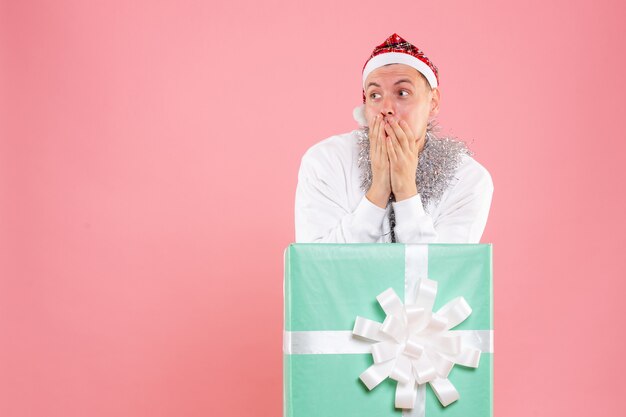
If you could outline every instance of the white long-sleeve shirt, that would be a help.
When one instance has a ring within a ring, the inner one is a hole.
[[[391,242],[389,212],[392,204],[395,214],[395,240],[400,243],[478,243],[484,230],[489,212],[493,191],[492,179],[487,170],[469,155],[463,155],[453,179],[439,200],[430,202],[424,208],[420,194],[405,200],[389,204],[385,210],[370,202],[365,196],[366,191],[361,188],[361,170],[358,166],[359,145],[356,130],[348,133],[330,137],[311,147],[302,158],[296,191],[295,216],[296,242],[359,243]]]

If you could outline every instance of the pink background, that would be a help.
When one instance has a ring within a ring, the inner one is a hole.
[[[477,159],[490,170],[496,186],[484,242],[494,242],[496,342],[495,415],[505,417],[623,415],[626,378],[624,327],[625,300],[624,135],[626,81],[624,3],[619,1],[428,2],[330,1],[307,3],[271,0],[213,4],[208,1],[2,1],[0,18],[0,416],[279,416],[281,412],[282,250],[294,239],[293,204],[299,158],[310,145],[328,136],[353,129],[352,108],[360,103],[360,70],[371,49],[394,31],[423,48],[441,71],[442,109],[441,126],[471,143]]]

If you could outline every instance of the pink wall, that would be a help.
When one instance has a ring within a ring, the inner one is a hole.
[[[442,94],[441,125],[460,137],[471,141],[478,160],[490,170],[496,187],[491,215],[483,241],[495,244],[496,347],[495,414],[505,417],[623,415],[626,411],[621,393],[626,383],[624,352],[625,201],[624,190],[625,5],[619,1],[428,2],[320,1],[313,3],[278,1],[212,4],[206,1],[49,1],[1,2],[0,23],[0,416],[280,416],[281,408],[282,250],[294,240],[293,201],[300,156],[310,145],[330,135],[355,128],[350,113],[360,101],[359,72],[371,49],[395,31],[423,48],[440,69]]]

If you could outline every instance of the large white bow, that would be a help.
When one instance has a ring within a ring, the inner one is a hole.
[[[481,351],[472,345],[471,333],[450,330],[465,320],[471,313],[471,308],[463,297],[457,297],[446,304],[435,313],[432,311],[437,291],[437,282],[423,277],[420,282],[415,304],[405,306],[392,288],[386,290],[376,297],[387,316],[381,323],[357,316],[352,334],[377,342],[370,347],[374,363],[359,376],[370,391],[388,377],[397,381],[395,404],[396,408],[411,409],[415,405],[417,385],[429,383],[441,403],[444,407],[459,399],[459,393],[448,379],[448,375],[455,364],[476,368],[479,364]]]

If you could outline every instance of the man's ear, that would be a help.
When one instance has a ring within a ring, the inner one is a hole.
[[[439,88],[436,88],[432,89],[432,96],[430,104],[431,105],[431,109],[429,114],[430,118],[436,116],[439,112],[439,111],[441,96]]]

